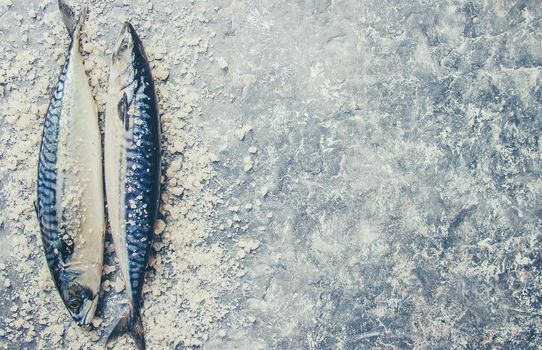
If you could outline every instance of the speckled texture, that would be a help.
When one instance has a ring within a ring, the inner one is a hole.
[[[154,3],[151,39],[164,40],[171,51],[181,35],[183,42],[208,43],[204,50],[188,49],[181,62],[170,65],[168,83],[190,83],[179,100],[188,107],[182,116],[192,135],[185,148],[181,174],[200,158],[189,155],[195,144],[210,157],[214,173],[203,180],[203,188],[214,196],[213,205],[182,208],[183,215],[205,220],[211,229],[204,240],[174,247],[188,257],[202,245],[223,249],[225,258],[211,250],[209,255],[222,263],[209,265],[187,262],[181,280],[186,291],[202,280],[197,266],[210,278],[204,289],[222,311],[204,323],[192,323],[186,302],[179,302],[180,341],[167,344],[167,348],[244,349],[533,349],[542,348],[541,164],[542,90],[542,5],[537,1],[509,1],[225,0],[183,2],[177,14],[165,16],[164,8],[173,7],[173,2]],[[209,316],[203,299],[193,311],[194,319]],[[139,4],[132,8],[108,5],[114,13],[137,11]],[[160,309],[146,318],[160,328]],[[187,185],[183,200],[190,202],[197,194]],[[172,250],[165,248],[158,255],[170,263]],[[212,276],[231,276],[221,284],[212,284]],[[170,31],[171,24],[181,22],[184,32]],[[192,330],[197,329],[197,341],[186,340]],[[115,24],[103,24],[112,36]],[[7,177],[11,168],[3,166],[1,176]],[[147,282],[151,288],[161,282],[159,278]],[[161,299],[146,298],[149,305]],[[173,157],[165,155],[167,166]],[[2,33],[11,30],[2,24]]]
[[[226,97],[208,105],[201,119],[203,137],[224,146],[217,177],[231,202],[253,200],[265,185],[269,189],[260,211],[242,212],[241,220],[248,230],[235,233],[262,241],[256,255],[247,261],[248,273],[233,296],[239,305],[223,323],[229,335],[222,339],[213,334],[205,349],[320,349],[415,348],[422,349],[477,348],[541,348],[542,277],[541,272],[541,144],[539,139],[542,123],[542,5],[536,1],[316,1],[236,1],[224,4],[215,19],[222,26],[214,46],[230,65],[222,80],[202,69],[211,86],[224,86]],[[253,169],[246,173],[239,168],[249,146],[257,147]],[[245,125],[253,127],[241,143],[231,131]]]

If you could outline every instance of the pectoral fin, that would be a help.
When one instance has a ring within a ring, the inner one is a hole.
[[[123,96],[119,102],[118,107],[118,113],[119,117],[125,128],[125,130],[129,130],[129,121],[128,106],[128,102],[126,93],[124,93]]]
[[[33,203],[36,215],[38,219],[40,218],[39,213],[39,211],[38,206],[36,201],[33,202]]]

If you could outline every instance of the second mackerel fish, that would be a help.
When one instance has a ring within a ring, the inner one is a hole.
[[[108,344],[127,331],[133,336],[139,349],[145,349],[144,331],[140,313],[142,302],[141,296],[145,273],[153,237],[153,230],[158,211],[160,186],[160,123],[153,79],[143,45],[131,23],[125,23],[114,47],[111,65],[105,127],[105,180],[109,219],[116,253],[125,284],[130,306],[112,331],[107,341]]]

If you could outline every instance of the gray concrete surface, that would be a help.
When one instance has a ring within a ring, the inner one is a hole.
[[[210,20],[218,26],[214,50],[224,55],[231,66],[223,77],[201,73],[210,86],[223,86],[227,98],[208,104],[200,120],[202,138],[228,145],[222,153],[227,161],[219,164],[217,178],[231,200],[251,198],[264,186],[270,188],[260,214],[247,213],[241,218],[250,226],[247,234],[262,241],[258,252],[249,262],[248,273],[234,297],[239,305],[224,322],[235,334],[225,341],[212,335],[205,349],[248,349],[257,344],[263,349],[359,349],[540,348],[541,314],[541,184],[540,141],[542,100],[541,79],[542,51],[541,4],[535,1],[313,1],[235,1]],[[251,144],[258,148],[253,171],[245,173],[236,165]],[[254,127],[243,142],[236,142],[229,131],[244,125]],[[249,316],[250,327],[237,329]]]

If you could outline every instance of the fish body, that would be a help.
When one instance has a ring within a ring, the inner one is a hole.
[[[86,15],[86,9],[77,20],[73,20],[73,11],[68,14],[70,23],[66,22],[68,28],[73,24],[71,31],[72,38],[68,54],[55,89],[45,118],[38,163],[37,196],[36,209],[47,263],[57,289],[64,303],[74,320],[80,325],[88,324],[95,313],[100,285],[103,259],[103,248],[105,227],[104,210],[104,196],[102,170],[101,138],[99,130],[97,109],[84,67],[80,47],[81,26]]]
[[[105,177],[108,214],[118,262],[124,279],[129,302],[128,312],[121,318],[111,333],[108,342],[112,341],[125,332],[132,333],[140,350],[146,348],[140,314],[142,288],[153,236],[154,223],[158,212],[160,184],[160,123],[153,79],[141,41],[131,24],[126,23],[123,27],[113,51],[110,74],[105,126]]]

